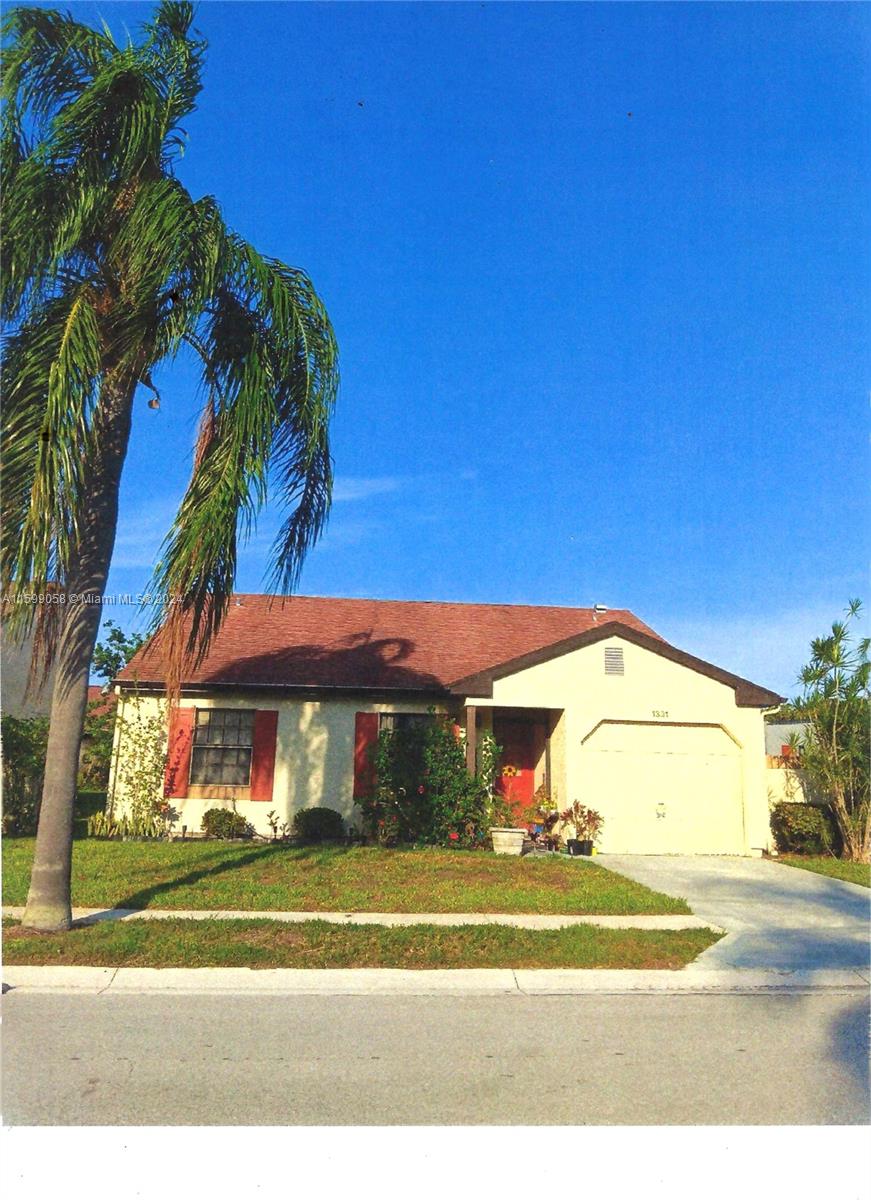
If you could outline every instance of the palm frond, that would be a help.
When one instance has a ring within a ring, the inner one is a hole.
[[[93,78],[117,54],[117,47],[109,34],[78,23],[69,16],[50,9],[16,7],[9,10],[3,22],[2,35],[8,48],[4,56],[4,69],[0,95],[12,108],[20,123],[29,116],[37,126],[49,119],[55,111],[81,94]]]
[[[228,234],[221,255],[222,282],[195,337],[208,394],[197,445],[194,474],[162,552],[153,590],[172,599],[176,633],[184,626],[188,655],[201,660],[221,622],[234,588],[238,545],[249,537],[270,489],[289,512],[271,553],[271,582],[283,591],[295,587],[305,553],[322,531],[329,507],[332,483],[328,430],[338,382],[336,345],[330,322],[306,274],[262,256],[240,238]]]
[[[3,528],[1,559],[4,591],[12,597],[23,588],[42,587],[64,577],[75,538],[88,457],[101,360],[100,333],[88,284],[47,306],[10,339],[4,361],[4,417],[2,435],[3,489],[0,504]],[[18,622],[28,619],[16,610]]]
[[[3,373],[4,405],[1,569],[6,590],[66,585],[73,556],[87,522],[89,477],[107,380],[123,378],[129,404],[137,381],[149,381],[151,369],[188,343],[200,356],[205,399],[191,480],[166,541],[153,590],[174,600],[157,613],[179,653],[203,655],[220,624],[235,584],[238,550],[271,492],[287,514],[273,551],[272,581],[284,590],[295,586],[304,554],[323,530],[333,482],[327,432],[338,382],[336,344],[327,314],[306,274],[262,255],[227,228],[212,197],[194,200],[173,174],[172,159],[185,141],[179,122],[194,109],[200,89],[205,42],[192,31],[194,8],[182,0],[163,0],[139,41],[118,45],[110,36],[47,9],[12,8],[4,24],[7,47],[0,157],[5,176],[5,221],[0,233],[0,301],[10,334]]]

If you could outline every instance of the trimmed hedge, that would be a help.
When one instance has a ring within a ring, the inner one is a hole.
[[[804,803],[782,802],[774,806],[771,813],[770,824],[777,849],[781,853],[789,853],[815,855],[840,852],[841,846],[836,823],[829,809]]]
[[[250,823],[237,812],[225,809],[211,808],[204,813],[201,826],[207,836],[219,839],[228,839],[249,838],[253,836],[254,830]]]
[[[344,836],[344,824],[340,813],[327,807],[314,807],[298,811],[294,816],[292,828],[293,837],[304,843],[313,843],[342,840]]]

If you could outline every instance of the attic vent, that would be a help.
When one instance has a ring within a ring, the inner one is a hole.
[[[604,667],[606,675],[624,675],[623,647],[606,647],[604,650]]]

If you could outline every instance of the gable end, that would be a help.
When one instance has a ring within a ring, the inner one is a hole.
[[[769,689],[764,688],[683,651],[656,637],[648,635],[620,622],[611,621],[586,632],[557,642],[454,682],[449,686],[453,694],[492,698],[494,681],[513,675],[571,652],[594,644],[606,638],[615,636],[732,688],[735,693],[735,702],[738,707],[770,708],[781,704],[784,698]]]

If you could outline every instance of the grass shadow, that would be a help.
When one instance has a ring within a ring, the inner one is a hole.
[[[315,845],[304,847],[289,847],[269,844],[261,847],[254,847],[248,852],[231,859],[226,859],[211,866],[200,866],[176,877],[136,891],[118,901],[114,908],[129,909],[143,909],[151,907],[157,898],[180,887],[195,885],[201,881],[218,877],[256,863],[265,863],[290,856],[295,861],[305,860],[328,852],[332,856],[347,854],[357,847],[334,845]]]

